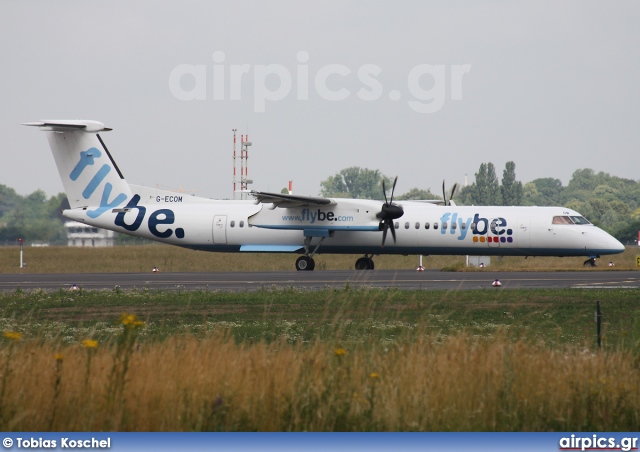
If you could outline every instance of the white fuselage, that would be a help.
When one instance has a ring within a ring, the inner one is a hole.
[[[458,255],[583,256],[591,257],[622,252],[624,248],[616,239],[592,224],[553,224],[554,217],[578,217],[580,213],[561,207],[441,206],[413,201],[399,202],[405,214],[395,221],[397,241],[389,240],[382,246],[378,220],[374,215],[381,210],[382,201],[336,199],[336,204],[320,207],[271,208],[269,204],[257,204],[252,201],[219,201],[131,186],[133,193],[139,193],[139,201],[124,208],[106,212],[95,219],[88,217],[84,209],[71,209],[64,212],[65,216],[73,220],[170,244],[199,250],[229,252],[304,252],[305,236],[312,237],[310,247],[324,237],[319,253],[434,255]]]

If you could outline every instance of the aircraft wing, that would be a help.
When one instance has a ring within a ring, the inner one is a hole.
[[[251,191],[250,194],[256,198],[256,203],[272,203],[277,207],[288,208],[304,206],[319,206],[334,205],[337,203],[333,200],[328,198],[290,195],[291,194],[274,193]]]

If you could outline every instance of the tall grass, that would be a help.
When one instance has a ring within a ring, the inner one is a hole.
[[[640,380],[637,357],[628,352],[589,353],[570,347],[552,350],[542,344],[516,343],[499,334],[485,340],[461,333],[442,338],[425,333],[390,344],[369,341],[343,344],[337,336],[334,343],[290,344],[283,340],[270,343],[236,343],[228,333],[201,337],[176,335],[165,341],[141,344],[132,350],[120,397],[110,400],[110,373],[121,352],[116,345],[101,345],[91,360],[88,386],[84,381],[88,354],[78,345],[61,347],[48,341],[31,341],[13,345],[13,355],[7,343],[0,351],[0,360],[10,360],[0,428],[4,431],[86,431],[401,431],[635,431],[640,420]]]
[[[146,245],[142,246],[122,246],[110,248],[85,248],[59,247],[25,248],[24,260],[28,263],[26,268],[19,269],[19,247],[0,247],[0,273],[72,273],[95,272],[150,272],[155,265],[163,272],[249,271],[294,271],[295,254],[212,253],[189,250],[167,245]],[[583,264],[585,258],[575,257],[571,258],[543,257],[534,258],[514,257],[492,257],[489,269],[499,271],[536,271],[584,269]],[[640,255],[640,248],[628,247],[623,254],[602,258],[597,269],[618,270],[636,269],[636,254]],[[456,271],[482,271],[478,268],[465,267],[465,256],[430,256],[423,259],[423,266],[427,269],[444,269]],[[362,256],[348,255],[328,255],[320,254],[313,257],[316,261],[316,271],[329,270],[353,270],[356,259]],[[382,255],[374,257],[376,269],[416,269],[419,259],[415,256]],[[615,263],[615,267],[606,266],[610,259]]]
[[[466,291],[330,290],[307,292],[291,288],[243,293],[129,291],[23,291],[0,295],[0,373],[0,431],[356,431],[636,431],[640,416],[640,325],[632,319],[639,315],[635,290],[582,291],[574,290]],[[603,301],[605,341],[601,352],[595,347],[595,299]],[[114,322],[121,311],[140,313],[140,318],[127,313]]]

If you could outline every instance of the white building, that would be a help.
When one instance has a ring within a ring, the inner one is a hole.
[[[115,234],[113,231],[107,230],[84,224],[79,222],[70,221],[65,223],[65,228],[67,232],[68,246],[83,247],[101,247],[114,246],[114,238]]]

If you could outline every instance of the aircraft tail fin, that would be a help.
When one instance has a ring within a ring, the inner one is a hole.
[[[51,120],[46,121],[27,123],[23,125],[39,127],[40,130],[47,132],[47,137],[70,204],[71,208],[87,208],[87,216],[96,218],[106,211],[121,205],[131,197],[131,191],[129,187],[98,133],[111,130],[99,122],[83,120]]]

